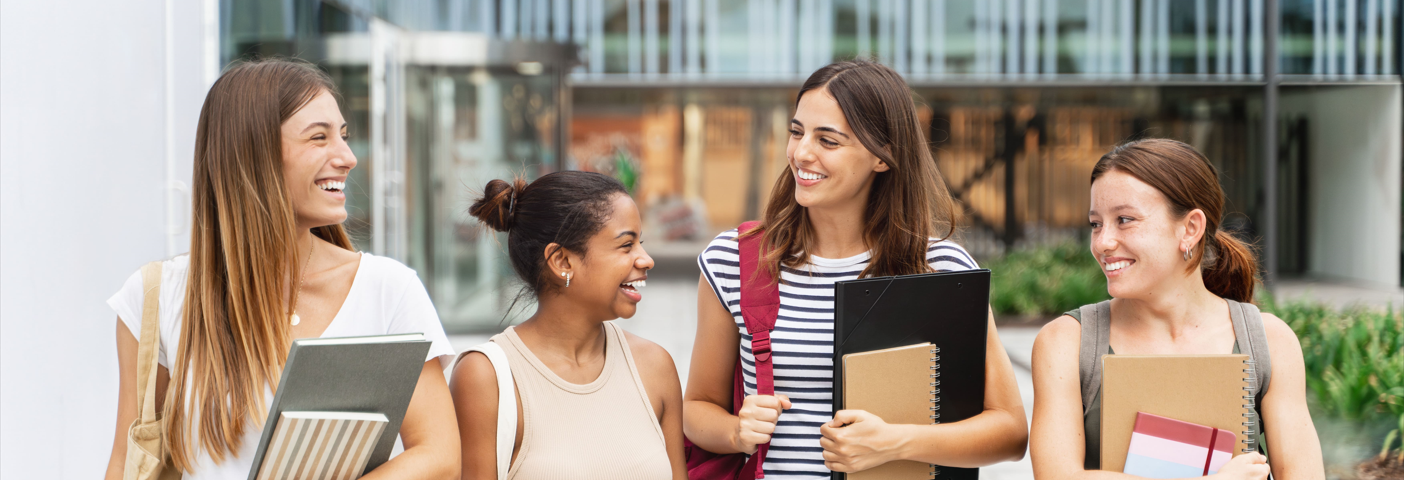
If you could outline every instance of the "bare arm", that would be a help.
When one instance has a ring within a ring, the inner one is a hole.
[[[363,477],[368,480],[389,479],[453,479],[459,477],[459,441],[452,403],[439,360],[435,358],[425,362],[399,433],[405,449],[402,453]]]
[[[125,466],[128,430],[136,419],[137,361],[139,342],[120,318],[118,318],[116,336],[119,371],[119,396],[117,404],[117,417],[112,449],[107,470],[104,479],[109,480],[122,480]],[[169,380],[169,375],[166,368],[157,365],[158,370],[156,404],[157,411],[161,411],[164,401],[164,396]]]
[[[1044,326],[1034,344],[1032,360],[1035,391],[1035,400],[1030,446],[1035,477],[1041,480],[1122,480],[1143,478],[1118,472],[1084,469],[1085,443],[1083,428],[1083,412],[1078,361],[1080,338],[1080,324],[1071,317],[1063,316]],[[1264,480],[1268,472],[1264,457],[1255,453],[1237,456],[1211,477],[1223,479]]]
[[[681,387],[675,364],[670,354],[663,348],[655,343],[626,332],[630,349],[664,435],[666,450],[675,480],[687,480],[686,459],[684,455]]]
[[[782,395],[770,396],[751,395],[746,397],[740,416],[731,414],[733,399],[733,381],[740,341],[740,334],[731,313],[717,298],[705,278],[699,277],[698,296],[698,327],[691,363],[688,387],[683,399],[683,431],[694,444],[710,452],[723,454],[756,451],[756,445],[769,442],[781,410],[789,407],[789,400]]]
[[[1305,386],[1304,360],[1299,340],[1288,326],[1275,315],[1262,313],[1271,358],[1272,376],[1267,393],[1263,399],[1261,422],[1264,426],[1272,469],[1275,478],[1290,480],[1324,478],[1323,458],[1320,442],[1307,408]]]
[[[1029,438],[1023,406],[1010,361],[998,337],[991,312],[988,319],[985,370],[986,374],[984,411],[974,417],[954,423],[934,425],[910,425],[888,424],[870,413],[856,410],[846,410],[836,413],[834,420],[821,427],[826,466],[834,471],[850,472],[861,471],[895,460],[908,460],[959,467],[980,467],[1003,461],[1016,461],[1023,456]]]
[[[459,427],[459,436],[461,444],[462,471],[461,476],[462,480],[481,479],[491,480],[497,478],[496,459],[496,444],[499,393],[495,370],[490,360],[483,353],[471,352],[460,360],[452,373],[451,391]],[[514,393],[518,413],[515,438],[511,460],[514,461],[524,436],[524,426],[520,393]]]

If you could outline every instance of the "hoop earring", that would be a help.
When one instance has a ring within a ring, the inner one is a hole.
[[[1192,249],[1185,249],[1183,257],[1185,261],[1189,261],[1191,256],[1191,253]]]

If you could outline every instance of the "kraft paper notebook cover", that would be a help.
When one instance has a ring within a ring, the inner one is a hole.
[[[1164,479],[1185,478],[1211,475],[1215,473],[1231,458],[1236,435],[1230,431],[1190,423],[1146,413],[1138,412],[1124,468],[1124,473],[1147,478]]]
[[[291,480],[306,479],[329,480],[354,480],[364,471],[372,450],[384,431],[388,419],[381,414],[342,412],[294,412],[284,411],[279,418],[267,450],[266,459],[259,470],[257,480]]]
[[[1254,436],[1245,424],[1252,408],[1253,398],[1249,381],[1252,375],[1252,365],[1248,355],[1103,355],[1101,447],[1102,470],[1123,472],[1137,415],[1142,412],[1237,433],[1232,451],[1235,456],[1253,448],[1248,444]]]
[[[939,368],[939,349],[929,342],[916,345],[845,355],[843,359],[843,368],[847,374],[845,378],[844,401],[846,408],[864,410],[881,418],[888,423],[907,424],[931,423],[932,408],[938,404],[935,387],[930,386],[931,376]],[[848,480],[872,480],[929,478],[932,470],[929,464],[910,461],[894,461],[860,472],[848,474]]]
[[[358,477],[387,461],[398,436],[398,432],[427,356],[431,344],[421,334],[303,339],[294,340],[266,420],[248,480],[257,480],[276,429],[284,412],[351,412],[383,415],[387,420],[362,470],[352,477]]]
[[[873,278],[835,283],[835,318],[833,402],[834,411],[846,409],[844,380],[846,376],[843,359],[845,355],[929,343],[940,347],[939,368],[920,384],[922,394],[916,401],[929,401],[929,391],[939,390],[939,400],[924,423],[956,422],[978,415],[984,408],[985,364],[990,272],[986,270],[965,271]],[[960,479],[978,479],[979,469],[936,466],[919,478]],[[844,480],[846,475],[834,471],[833,480]],[[920,365],[930,367],[929,358]]]

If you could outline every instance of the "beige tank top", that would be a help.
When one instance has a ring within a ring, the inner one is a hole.
[[[522,405],[523,437],[521,446],[509,470],[508,479],[671,479],[672,473],[661,428],[643,385],[621,328],[611,322],[605,322],[605,365],[598,378],[587,384],[568,383],[553,372],[526,347],[512,327],[492,338],[506,354]]]

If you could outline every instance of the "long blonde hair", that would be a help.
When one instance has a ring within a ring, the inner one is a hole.
[[[265,420],[264,387],[275,389],[291,343],[289,316],[298,292],[288,292],[293,278],[300,278],[295,215],[283,180],[281,124],[323,91],[336,92],[328,75],[307,62],[276,59],[242,63],[227,70],[212,86],[201,110],[197,131],[192,192],[192,235],[184,314],[178,350],[163,411],[166,422],[166,436],[175,466],[189,472],[201,448],[218,464],[230,452],[239,450],[247,419]],[[351,242],[340,224],[315,228],[314,235],[349,250]]]

